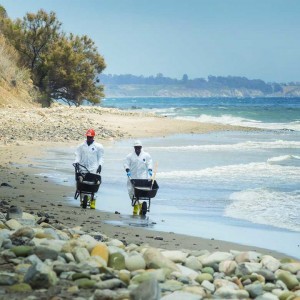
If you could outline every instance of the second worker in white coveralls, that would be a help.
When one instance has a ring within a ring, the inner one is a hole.
[[[134,206],[133,210],[133,214],[139,214],[141,210],[141,204],[134,201],[134,189],[130,179],[148,179],[152,177],[152,172],[153,164],[152,159],[149,153],[143,151],[141,141],[137,140],[134,143],[134,151],[127,155],[124,163],[124,167],[128,177],[127,185],[129,196]]]

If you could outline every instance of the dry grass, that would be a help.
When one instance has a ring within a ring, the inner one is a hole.
[[[30,78],[30,72],[26,68],[22,68],[18,67],[18,60],[19,60],[17,51],[8,43],[4,36],[0,34],[0,107],[25,107],[38,105],[33,101],[33,85]]]

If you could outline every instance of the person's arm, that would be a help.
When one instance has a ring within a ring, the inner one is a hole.
[[[99,143],[97,155],[97,160],[98,164],[97,173],[99,173],[100,175],[102,168],[103,162],[104,150],[103,146],[100,144]]]
[[[153,167],[153,162],[151,157],[149,153],[147,156],[147,157],[146,161],[148,170],[151,169],[152,171]]]
[[[131,154],[127,155],[124,161],[124,164],[123,165],[125,170],[128,169],[130,169],[131,165],[131,157],[130,159],[131,155],[129,155]]]
[[[74,163],[80,163],[81,159],[81,150],[80,146],[78,147],[77,148],[75,152],[75,159]]]
[[[148,171],[149,176],[152,177],[153,163],[152,159],[150,155],[151,154],[147,154],[146,163]]]
[[[126,156],[124,163],[124,168],[126,172],[128,177],[131,177],[130,167],[131,163],[130,154]]]

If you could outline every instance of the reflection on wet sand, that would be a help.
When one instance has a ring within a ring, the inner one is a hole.
[[[157,222],[153,222],[149,217],[150,216],[136,215],[122,215],[122,220],[117,220],[105,221],[105,223],[113,225],[124,226],[143,227],[153,228],[156,223]]]

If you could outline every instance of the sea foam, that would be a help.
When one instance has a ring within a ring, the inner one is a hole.
[[[249,150],[258,149],[300,149],[300,141],[291,141],[277,140],[275,141],[264,142],[254,141],[249,141],[233,144],[212,144],[198,145],[176,146],[168,146],[152,147],[148,147],[149,150],[160,150],[172,152],[182,151],[222,151],[222,150],[226,151],[241,150],[245,151]]]
[[[196,181],[204,183],[206,182],[211,183],[220,184],[235,185],[235,182],[252,184],[258,182],[268,184],[271,177],[274,184],[290,182],[300,182],[300,176],[299,167],[291,166],[271,165],[266,162],[252,162],[254,163],[219,166],[201,169],[199,170],[176,170],[168,172],[157,172],[157,178],[171,180],[173,181],[186,182]]]
[[[281,156],[273,157],[267,160],[268,163],[270,164],[274,164],[286,166],[296,166],[300,167],[300,156],[290,155],[283,155]]]
[[[231,203],[227,206],[224,212],[225,216],[233,218],[247,220],[254,223],[263,224],[296,231],[300,231],[300,190],[292,191],[290,192],[278,191],[266,188],[257,188],[255,189],[249,189],[233,193],[230,196]]]
[[[260,121],[252,119],[243,118],[230,115],[213,116],[205,114],[201,114],[200,116],[177,116],[176,119],[189,120],[197,121],[203,123],[208,123],[239,126],[247,127],[263,129],[276,130],[291,130],[300,131],[300,122],[296,121],[288,123],[274,123],[270,122],[270,123]]]

